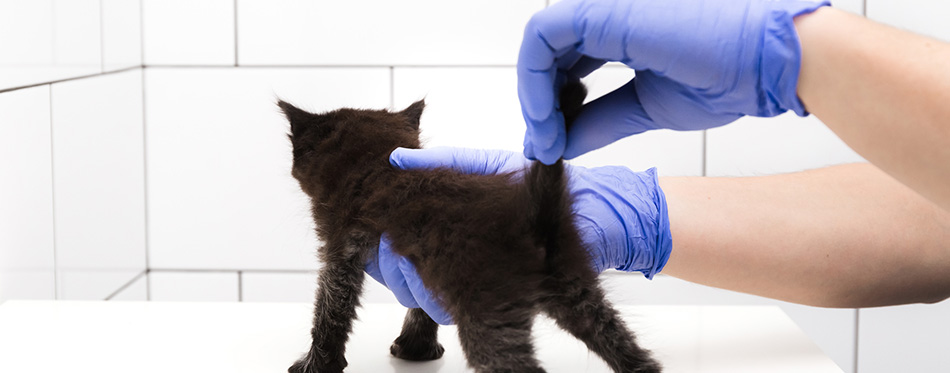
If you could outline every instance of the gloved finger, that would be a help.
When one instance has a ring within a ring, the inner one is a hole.
[[[420,308],[408,287],[405,277],[399,267],[399,260],[404,258],[391,250],[391,247],[381,245],[378,254],[378,265],[382,276],[387,287],[393,292],[400,304],[408,308]]]
[[[425,287],[414,266],[407,258],[402,257],[399,262],[399,266],[407,282],[408,287],[416,301],[421,307],[433,320],[442,325],[452,325],[453,321],[450,315],[443,309],[429,289]]]
[[[574,32],[573,21],[574,14],[573,6],[563,3],[557,3],[536,13],[528,22],[525,28],[517,65],[519,93],[529,93],[532,99],[522,102],[526,116],[534,120],[544,120],[554,109],[554,97],[552,87],[556,67],[555,60],[559,57],[558,53],[576,44],[578,39]],[[550,147],[550,143],[535,143],[541,147]]]
[[[525,138],[530,140],[533,149],[536,153],[540,150],[547,149],[553,146],[557,140],[558,128],[563,128],[563,121],[557,113],[554,100],[555,90],[556,72],[553,67],[548,71],[539,72],[531,71],[518,74],[518,95],[526,125],[526,131]]]
[[[526,138],[530,140],[531,151],[526,151],[526,155],[533,155],[543,162],[549,164],[554,162],[563,153],[563,120],[556,112],[555,81],[558,58],[564,57],[565,51],[577,44],[578,38],[574,31],[573,23],[575,3],[571,2],[560,2],[539,11],[530,19],[525,28],[517,65],[518,87],[519,98],[527,127]]]
[[[567,159],[571,159],[609,144],[622,138],[656,128],[655,124],[642,107],[636,89],[635,78],[623,86],[585,105],[573,123],[567,135],[567,144],[563,155]]]
[[[563,155],[567,141],[563,117],[560,112],[554,112],[545,122],[550,122],[554,124],[545,124],[544,127],[554,128],[554,143],[548,147],[542,147],[533,141],[537,136],[530,135],[530,129],[526,134],[526,138],[531,137],[532,152],[525,152],[526,157],[530,155],[529,159],[535,159],[547,165],[553,164]]]
[[[526,166],[527,160],[517,153],[506,151],[447,147],[438,147],[427,149],[417,149],[397,148],[390,154],[390,162],[393,166],[403,169],[429,169],[441,167],[445,167],[464,173],[486,175],[520,171]]]

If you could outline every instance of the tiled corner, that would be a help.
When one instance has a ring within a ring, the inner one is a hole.
[[[141,1],[135,0],[102,0],[100,4],[101,8],[102,28],[102,70],[106,72],[142,65],[142,27]]]
[[[144,145],[142,118],[141,71],[137,70],[54,84],[51,91],[52,122],[53,186],[55,206],[55,226],[58,293],[60,299],[103,299],[145,268],[145,234]]]
[[[144,271],[135,278],[123,288],[119,289],[109,300],[114,301],[148,301],[148,280],[147,275]]]
[[[143,33],[144,61],[146,65],[235,65],[235,25],[234,0],[206,0],[200,1],[178,0],[142,0],[143,14]]]
[[[0,207],[0,291],[0,302],[10,299],[51,299],[55,297],[53,196],[52,183],[52,164],[50,130],[49,86],[39,86],[0,94]]]
[[[99,41],[99,3],[95,0],[62,0],[40,1],[19,0],[15,1],[0,1],[0,46],[0,90],[38,84],[58,80],[100,73],[101,67]]]
[[[239,65],[515,65],[525,24],[531,15],[545,6],[544,0],[515,1],[491,0],[468,2],[429,0],[394,1],[368,0],[322,2],[303,0],[237,0]]]
[[[944,1],[922,0],[867,0],[867,18],[900,28],[929,36],[945,41],[950,41],[950,25],[947,21],[950,17],[950,3]]]
[[[384,68],[320,69],[299,68],[283,69],[257,68],[147,68],[146,72],[148,193],[150,267],[160,269],[273,269],[312,270],[316,268],[316,240],[309,201],[290,174],[292,157],[288,135],[289,126],[275,103],[279,97],[310,110],[321,111],[342,107],[387,108],[390,101],[390,71]]]
[[[790,112],[774,118],[745,117],[732,124],[707,130],[706,155],[706,176],[751,176],[793,172],[847,163],[864,162],[863,158],[859,156],[813,115],[802,118]]]
[[[950,345],[950,324],[947,320],[950,313],[950,300],[935,304],[922,304],[864,309],[860,310],[858,337],[858,366],[861,373],[896,372],[935,372],[945,370],[950,364],[950,356],[946,352],[946,346]]]
[[[150,301],[194,301],[198,302],[239,301],[239,284],[237,272],[188,272],[166,271],[151,271],[148,278]]]

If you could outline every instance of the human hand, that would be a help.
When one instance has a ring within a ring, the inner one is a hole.
[[[801,49],[793,20],[795,16],[813,11],[830,2],[746,0],[727,1],[715,0],[616,1],[566,0],[554,4],[534,15],[526,27],[517,65],[519,97],[527,127],[524,143],[526,156],[550,165],[562,156],[570,159],[627,136],[653,129],[698,130],[725,125],[745,115],[772,116],[791,110],[802,116],[808,115],[796,92],[801,58]],[[566,129],[557,105],[558,89],[568,80],[585,76],[609,61],[621,62],[636,71],[636,77],[624,86],[586,105],[570,129]]]
[[[413,264],[408,259],[393,252],[391,245],[385,233],[381,238],[377,256],[366,264],[365,271],[378,282],[382,284],[392,291],[399,303],[408,308],[421,308],[436,322],[443,325],[454,324],[451,316],[437,303],[436,299],[429,290],[424,287]]]
[[[577,227],[592,259],[592,267],[599,273],[610,268],[626,271],[638,271],[651,278],[662,269],[669,257],[672,246],[665,196],[658,185],[655,169],[639,172],[633,172],[623,167],[602,167],[589,169],[575,166],[566,166],[569,176],[569,188],[574,199]],[[431,149],[397,149],[390,155],[390,162],[400,169],[420,169],[444,167],[467,173],[486,174],[521,172],[530,162],[521,154],[506,151],[440,147]],[[367,265],[367,272],[390,289],[405,307],[421,307],[439,324],[451,323],[451,319],[433,299],[408,260],[392,252],[383,236],[377,260]]]

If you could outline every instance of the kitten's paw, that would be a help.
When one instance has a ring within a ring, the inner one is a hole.
[[[308,355],[295,362],[288,370],[288,373],[342,373],[344,368],[347,366],[347,362],[343,356],[337,358],[323,363],[317,362],[310,359]]]
[[[400,336],[394,342],[390,347],[390,351],[393,356],[401,359],[413,361],[426,361],[435,360],[441,358],[444,352],[443,346],[435,340],[429,341],[422,341],[414,340]]]

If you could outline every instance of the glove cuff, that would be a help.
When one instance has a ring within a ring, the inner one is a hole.
[[[625,203],[615,204],[625,234],[626,244],[621,246],[621,251],[618,256],[615,269],[628,272],[640,270],[649,280],[662,270],[669,258],[672,248],[672,242],[666,198],[658,183],[658,176],[655,167],[642,172],[633,172],[627,169],[621,170],[627,175],[616,175],[622,182],[624,195],[622,199]]]
[[[830,2],[825,0],[820,2],[804,1],[769,1],[764,3],[767,7],[762,51],[759,63],[761,67],[760,86],[760,109],[758,116],[769,117],[777,115],[790,109],[800,116],[807,116],[808,113],[797,94],[797,87],[801,66],[802,50],[794,22],[794,18],[800,15],[813,12],[823,6],[830,6]]]

